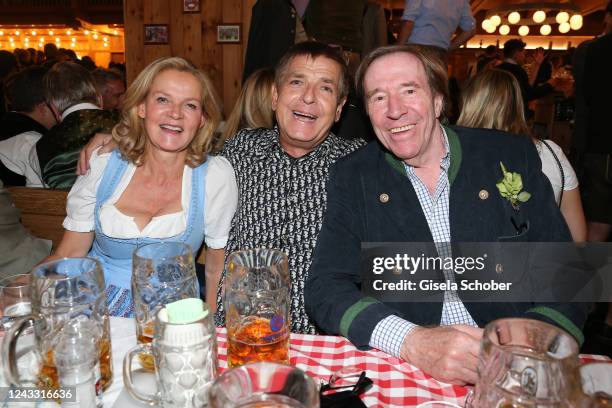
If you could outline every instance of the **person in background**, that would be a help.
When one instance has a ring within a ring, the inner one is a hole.
[[[482,72],[469,81],[462,93],[462,110],[456,125],[474,128],[484,128],[500,130],[511,133],[529,136],[530,132],[524,117],[524,110],[520,87],[513,75],[506,71],[495,69],[491,69]],[[586,242],[587,232],[578,183],[578,179],[574,170],[560,147],[551,140],[541,140],[531,137],[535,145],[542,162],[542,170],[549,180],[552,186],[555,199],[568,225],[574,241],[579,242]]]
[[[0,115],[6,113],[6,107],[4,95],[4,82],[7,77],[18,70],[18,63],[16,58],[11,52],[4,50],[0,50]]]
[[[609,1],[605,10],[603,35],[595,39],[587,46],[584,70],[583,93],[588,115],[586,122],[586,140],[584,144],[585,158],[584,162],[585,180],[584,193],[586,216],[587,214],[589,241],[605,241],[610,239],[612,230],[612,210],[610,204],[612,200],[612,140],[607,123],[610,115],[610,102],[609,98],[612,92],[612,1]],[[609,317],[609,323],[612,327],[612,310]]]
[[[46,102],[43,78],[46,73],[44,68],[35,66],[26,68],[8,78],[5,86],[7,103],[9,111],[0,118],[0,177],[5,185],[36,187],[43,187],[44,185],[34,146],[43,135],[58,122],[55,116]]]
[[[304,25],[308,34],[316,40],[339,48],[347,65],[349,74],[353,76],[360,62],[364,43],[363,39],[364,19],[366,12],[367,0],[354,0],[350,1],[338,0],[310,0],[304,16]]]
[[[80,65],[65,61],[54,65],[45,75],[44,84],[46,99],[58,122],[55,126],[36,143],[36,156],[33,160],[37,158],[42,174],[43,181],[46,186],[57,189],[69,189],[77,179],[75,172],[80,149],[86,144],[93,135],[99,132],[105,132],[109,133],[118,120],[118,113],[101,109],[102,100],[95,87],[90,73]]]
[[[530,120],[535,113],[528,107],[529,102],[535,100],[551,93],[554,91],[554,87],[550,81],[542,83],[538,85],[534,85],[535,79],[540,65],[543,61],[545,57],[543,50],[536,50],[534,57],[534,65],[529,75],[522,66],[525,62],[526,58],[525,49],[526,43],[519,39],[512,39],[505,42],[503,51],[504,57],[504,61],[496,67],[510,72],[515,77],[519,84],[521,91],[526,120]]]
[[[100,68],[98,68],[92,71],[92,76],[97,92],[102,96],[102,108],[106,110],[114,110],[119,108],[126,90],[125,83],[123,76],[117,71]]]
[[[4,187],[2,181],[0,181],[0,280],[13,275],[27,273],[38,263],[50,253],[52,244],[50,240],[45,240],[32,236],[24,227],[20,222],[20,212],[14,205],[9,193]]]
[[[293,1],[289,0],[257,0],[253,7],[247,49],[245,56],[242,81],[244,82],[257,70],[263,68],[273,69],[287,50],[294,44],[308,39],[299,14]]]
[[[475,33],[475,20],[472,14],[468,0],[406,0],[402,20],[402,25],[397,44],[416,44],[436,47],[442,56],[458,48],[469,40]],[[452,37],[458,27],[460,31],[458,35]]]
[[[272,128],[274,121],[274,112],[272,108],[272,89],[274,82],[274,70],[267,68],[256,70],[244,83],[242,89],[233,109],[225,123],[225,127],[220,142],[227,140],[237,134],[239,130],[247,128],[255,129],[258,128]]]
[[[453,257],[453,243],[517,240],[529,242],[571,241],[571,235],[561,214],[555,204],[550,184],[540,169],[540,161],[532,142],[528,139],[498,131],[442,126],[441,121],[448,96],[446,65],[438,53],[428,48],[412,45],[381,47],[369,54],[360,66],[357,77],[358,92],[363,98],[379,143],[372,143],[335,164],[328,186],[328,206],[313,256],[304,292],[308,315],[324,332],[343,335],[359,348],[376,348],[408,362],[441,381],[458,384],[475,383],[483,326],[493,320],[504,317],[523,317],[545,321],[563,328],[580,342],[587,305],[568,303],[496,302],[463,302],[456,291],[448,290],[425,302],[396,301],[384,302],[364,295],[362,291],[361,244],[368,242],[432,242],[441,258]],[[511,171],[521,174],[525,190],[531,193],[530,200],[519,203],[523,223],[512,222],[516,209],[495,188],[502,176],[500,161]],[[440,279],[455,281],[454,270],[439,268]]]
[[[109,309],[112,315],[130,316],[132,312],[130,285],[133,251],[143,244],[168,240],[188,243],[196,252],[206,240],[206,299],[213,312],[216,308],[216,292],[224,262],[224,249],[237,202],[237,189],[233,169],[225,158],[210,156],[214,132],[220,120],[220,107],[211,82],[207,76],[183,58],[159,58],[144,69],[127,90],[120,121],[113,129],[112,138],[117,148],[111,153],[94,152],[90,160],[90,169],[86,175],[79,177],[68,195],[67,216],[63,225],[67,231],[52,258],[90,256],[102,261],[108,289]]]

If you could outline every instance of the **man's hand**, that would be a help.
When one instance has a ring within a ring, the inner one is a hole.
[[[400,354],[401,358],[424,371],[436,379],[448,383],[462,385],[476,383],[478,358],[480,347],[480,342],[484,329],[463,325],[451,325],[432,328],[416,327],[404,340]]]
[[[101,147],[99,154],[100,153],[107,153],[113,150],[117,146],[112,140],[112,135],[104,133],[96,133],[80,152],[76,171],[77,175],[85,175],[89,169],[89,160],[92,154],[97,148]]]

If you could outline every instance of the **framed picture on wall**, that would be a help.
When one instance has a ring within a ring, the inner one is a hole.
[[[241,24],[221,24],[217,26],[217,43],[241,43]]]
[[[183,12],[186,13],[196,13],[200,12],[200,0],[183,0]]]
[[[168,44],[169,40],[169,29],[167,24],[144,24],[144,44]]]

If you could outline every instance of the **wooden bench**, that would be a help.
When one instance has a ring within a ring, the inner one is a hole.
[[[64,231],[62,223],[66,215],[66,207],[67,191],[38,188],[20,187],[7,187],[15,206],[21,211],[21,222],[32,234],[38,237],[53,241],[53,248],[57,248],[62,238]]]

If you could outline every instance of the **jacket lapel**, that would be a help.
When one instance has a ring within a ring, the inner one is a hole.
[[[389,228],[397,229],[403,240],[415,242],[431,242],[433,239],[417,196],[401,162],[389,154],[382,151],[379,162],[377,190],[374,198],[381,209],[382,217],[381,221],[389,225]],[[388,202],[382,202],[383,194],[388,196]]]

